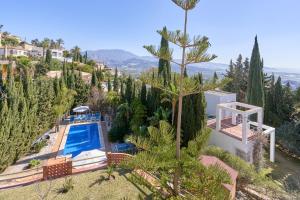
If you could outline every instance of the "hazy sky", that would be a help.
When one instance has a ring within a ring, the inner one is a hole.
[[[68,49],[78,44],[83,50],[106,49],[122,49],[130,51],[138,55],[149,55],[142,47],[145,44],[159,44],[160,38],[156,31],[166,25],[169,30],[183,29],[183,11],[176,6],[171,0],[42,0],[28,0],[24,1],[16,0],[1,1],[0,24],[4,24],[4,29],[29,41],[35,38],[63,38]],[[189,13],[188,28],[190,35],[205,35],[209,37],[212,45],[210,52],[214,53],[219,57],[213,62],[228,63],[231,58],[235,59],[240,52],[244,56],[250,56],[255,36],[257,33],[260,47],[261,54],[264,58],[265,66],[300,69],[300,0],[201,0],[197,7]],[[181,55],[177,52],[176,56]]]

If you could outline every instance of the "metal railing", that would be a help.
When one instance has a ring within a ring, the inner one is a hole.
[[[65,124],[83,123],[86,122],[93,122],[101,121],[101,113],[99,112],[87,112],[89,113],[82,114],[70,115],[62,119],[62,122]]]
[[[73,169],[75,167],[79,167],[95,164],[103,164],[107,162],[107,158],[106,155],[102,155],[104,156],[98,156],[86,158],[75,160],[72,161],[72,165]]]

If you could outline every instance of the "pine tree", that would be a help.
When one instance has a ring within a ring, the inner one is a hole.
[[[167,40],[178,46],[182,50],[182,54],[181,63],[177,63],[172,57],[171,53],[166,51],[162,52],[159,48],[158,50],[153,46],[144,46],[151,54],[159,58],[178,64],[180,67],[179,87],[178,102],[177,126],[176,129],[176,158],[177,160],[175,168],[175,172],[173,180],[173,189],[175,194],[178,195],[180,191],[180,178],[181,170],[182,166],[180,165],[181,155],[180,156],[181,148],[180,150],[181,144],[182,106],[183,97],[185,92],[183,87],[184,81],[184,71],[188,64],[206,62],[213,60],[217,56],[213,55],[208,55],[207,51],[210,45],[207,37],[194,37],[194,40],[189,39],[187,32],[187,26],[188,12],[194,8],[199,1],[197,0],[173,0],[174,3],[179,7],[183,9],[184,13],[184,28],[183,32],[179,31],[169,32],[159,31],[157,32]]]
[[[225,85],[223,89],[226,91],[231,92],[235,92],[234,89],[235,72],[234,68],[234,64],[232,60],[231,58],[229,66],[229,70],[226,70],[226,74],[223,76],[229,79],[230,81]]]
[[[262,74],[263,76],[262,66],[257,38],[257,36],[256,35],[254,45],[251,57],[249,73],[247,91],[247,103],[258,106],[263,107],[264,107],[264,94],[263,79]]]
[[[185,78],[188,77],[187,70],[186,66],[184,69],[184,76]]]
[[[171,78],[171,70],[170,61],[166,60],[162,58],[159,59],[158,68],[158,76],[163,78],[163,81],[165,86],[170,82]],[[161,54],[165,54],[170,51],[169,49],[169,45],[167,40],[162,36],[161,40],[160,49]],[[167,28],[165,27],[164,26],[162,32],[165,34],[167,34]]]

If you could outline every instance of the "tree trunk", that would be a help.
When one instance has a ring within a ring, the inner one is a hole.
[[[176,106],[176,102],[178,101],[174,100],[176,101],[172,101],[172,125],[174,125],[175,112]]]
[[[182,105],[182,101],[183,97],[182,86],[183,79],[185,66],[185,55],[186,45],[188,44],[184,44],[182,48],[182,57],[181,70],[179,84],[179,92],[178,111],[177,121],[176,140],[176,157],[178,162],[177,167],[175,171],[173,183],[174,187],[174,191],[176,195],[178,195],[180,191],[180,187],[179,182],[181,170],[180,167],[181,167],[180,162],[180,150],[181,140],[180,142],[181,136],[181,125]],[[185,10],[184,32],[184,36],[182,37],[186,37],[187,21],[187,10]]]

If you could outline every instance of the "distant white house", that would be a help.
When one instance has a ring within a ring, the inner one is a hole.
[[[57,59],[61,61],[72,62],[72,58],[67,58],[63,56],[64,49],[50,49],[52,56],[52,58]]]
[[[63,54],[63,50],[61,49],[50,49],[52,56],[52,58],[57,59],[61,61],[65,60],[64,59]]]
[[[263,124],[263,108],[243,103],[236,102],[236,94],[220,91],[206,91],[205,96],[207,104],[207,108],[206,112],[209,117],[207,124],[212,130],[209,142],[212,145],[216,145],[233,154],[251,163],[253,162],[253,154],[255,139],[258,132],[262,132],[265,135],[270,138],[270,161],[274,163],[275,157],[275,128]],[[256,115],[257,120],[253,121],[249,120],[251,115]]]
[[[24,49],[22,46],[17,46],[15,47],[7,47],[7,56],[26,56],[26,58],[29,54],[29,51]],[[0,47],[0,55],[5,55],[5,47],[1,46],[3,47]]]

